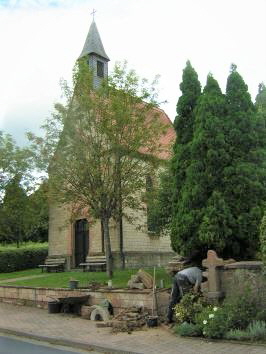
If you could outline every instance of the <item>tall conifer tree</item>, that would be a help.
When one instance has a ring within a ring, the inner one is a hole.
[[[227,82],[226,97],[222,94],[217,82],[211,75],[208,76],[207,83],[194,111],[195,117],[193,138],[187,146],[190,158],[175,206],[172,233],[172,243],[176,251],[188,256],[196,250],[204,257],[208,248],[214,248],[222,257],[234,257],[238,259],[246,259],[255,255],[258,243],[258,228],[262,213],[262,207],[265,200],[265,125],[261,115],[258,115],[249,95],[247,87],[242,78],[236,71],[237,67],[233,66]]]
[[[190,159],[189,148],[189,144],[193,137],[195,113],[194,111],[199,97],[201,93],[201,86],[196,72],[189,61],[187,61],[185,69],[183,71],[182,81],[180,87],[182,94],[179,99],[176,107],[177,115],[174,122],[174,126],[176,133],[176,140],[174,146],[174,154],[171,165],[173,174],[175,177],[175,185],[177,193],[182,185],[185,175],[186,168],[188,167]]]
[[[228,209],[224,201],[220,187],[221,173],[228,160],[225,141],[223,123],[223,119],[225,115],[225,99],[216,80],[209,74],[203,93],[198,101],[198,104],[195,111],[195,118],[193,139],[190,144],[190,150],[191,160],[186,172],[186,176],[177,205],[177,210],[175,222],[176,238],[176,250],[186,255],[190,254],[196,250],[203,255],[208,248],[215,248],[218,252],[224,248],[225,239],[230,235],[231,231],[226,222],[229,217]]]
[[[262,208],[265,201],[265,142],[266,138],[265,133],[265,127],[259,116],[248,92],[248,88],[241,76],[236,70],[236,66],[232,65],[231,72],[227,80],[226,95],[227,107],[226,130],[226,138],[230,160],[228,165],[224,170],[222,183],[226,202],[231,211],[232,221],[231,227],[232,231],[232,236],[226,246],[224,252],[229,255],[240,258],[246,258],[254,256],[258,245],[258,233],[259,225],[262,215]]]
[[[182,94],[177,103],[177,115],[174,122],[174,126],[176,131],[176,140],[174,146],[174,155],[171,164],[171,173],[173,177],[173,183],[171,183],[173,187],[173,202],[171,235],[172,245],[175,251],[177,248],[177,223],[176,223],[178,204],[180,198],[182,186],[185,180],[187,167],[190,165],[190,145],[193,135],[195,113],[194,111],[199,97],[201,93],[201,86],[196,72],[189,61],[187,61],[185,69],[183,71],[182,81],[180,87]]]
[[[264,112],[262,113],[266,114],[266,85],[265,87],[264,83],[260,83],[259,86],[258,93],[256,97],[256,101],[255,104],[259,112]]]

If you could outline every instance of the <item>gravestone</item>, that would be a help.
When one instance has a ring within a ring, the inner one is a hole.
[[[207,253],[207,258],[202,261],[202,266],[208,269],[207,278],[208,276],[208,288],[207,297],[210,299],[217,299],[221,298],[225,295],[224,294],[221,290],[221,282],[219,268],[223,267],[224,265],[224,260],[221,258],[219,258],[214,250],[209,250]]]

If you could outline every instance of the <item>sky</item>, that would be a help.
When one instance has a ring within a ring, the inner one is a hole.
[[[42,0],[0,0],[0,129],[11,134],[19,144],[25,144],[25,131],[39,132],[39,127],[52,112],[54,103],[61,100],[60,78],[65,79],[71,83],[72,68],[82,49],[92,20],[91,12],[96,9],[95,20],[106,52],[110,59],[109,72],[117,61],[127,60],[129,68],[135,69],[140,76],[152,79],[159,73],[159,100],[168,102],[161,106],[173,122],[175,116],[176,104],[180,94],[179,86],[186,61],[190,60],[198,75],[203,88],[209,71],[216,77],[224,93],[231,63],[235,63],[239,71],[249,88],[253,101],[258,91],[258,84],[266,81],[266,0]]]

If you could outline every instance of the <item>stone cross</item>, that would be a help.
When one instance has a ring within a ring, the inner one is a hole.
[[[225,261],[221,258],[219,258],[214,250],[209,250],[207,253],[207,258],[202,261],[203,268],[204,267],[208,268],[208,297],[213,299],[222,297],[220,282],[219,272],[217,268],[223,266]]]

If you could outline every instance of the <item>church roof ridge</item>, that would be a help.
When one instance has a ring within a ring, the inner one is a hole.
[[[85,42],[84,46],[81,53],[79,57],[79,59],[87,55],[92,53],[96,54],[109,61],[110,60],[105,51],[101,40],[99,32],[96,25],[95,21],[93,20],[90,26],[90,28],[87,36]]]

